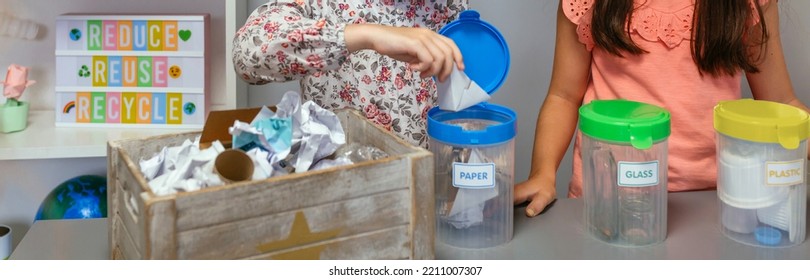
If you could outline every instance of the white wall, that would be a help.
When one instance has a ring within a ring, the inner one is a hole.
[[[780,8],[780,28],[784,53],[794,89],[798,98],[803,101],[805,105],[810,105],[810,80],[808,74],[810,71],[810,47],[810,1],[794,0],[784,0],[779,2]],[[751,97],[750,91],[745,82],[744,97]]]

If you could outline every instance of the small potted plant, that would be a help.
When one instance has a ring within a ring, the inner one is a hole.
[[[8,66],[8,71],[3,84],[3,96],[8,99],[5,104],[0,106],[0,132],[7,133],[24,130],[27,125],[29,106],[29,102],[20,101],[19,99],[25,89],[36,82],[32,80],[28,80],[28,68],[15,64]]]

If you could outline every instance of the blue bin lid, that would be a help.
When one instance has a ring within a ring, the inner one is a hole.
[[[493,104],[480,104],[457,112],[442,110],[437,106],[428,111],[428,118],[427,131],[429,136],[434,139],[446,143],[460,145],[486,145],[499,144],[513,139],[516,134],[516,114],[510,109],[506,107]],[[495,124],[487,126],[481,130],[465,130],[462,126],[450,123],[455,120],[476,120],[489,121]]]
[[[500,32],[492,25],[480,19],[480,14],[474,10],[466,10],[461,13],[458,19],[444,26],[439,33],[453,40],[460,50],[462,54],[465,66],[465,74],[491,95],[501,87],[505,80],[509,71],[510,63],[510,56],[507,44]]]
[[[461,13],[458,19],[444,26],[439,33],[452,39],[460,49],[464,60],[466,75],[475,82],[490,95],[497,91],[503,84],[509,71],[510,57],[507,44],[500,32],[492,25],[480,19],[480,14],[473,10],[468,10]],[[438,106],[429,110],[428,115],[427,132],[430,137],[441,142],[458,145],[486,145],[499,144],[513,139],[516,134],[516,114],[509,108],[485,102],[457,112],[441,110]],[[451,123],[455,120],[478,120],[489,121],[493,123],[482,130],[465,130],[459,125]]]

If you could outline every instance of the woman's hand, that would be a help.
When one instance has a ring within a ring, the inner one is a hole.
[[[428,29],[407,27],[395,27],[371,24],[347,25],[344,34],[348,50],[352,52],[364,49],[371,49],[400,61],[409,63],[411,69],[419,71],[422,78],[437,76],[438,80],[444,82],[449,75],[455,62],[459,70],[463,70],[464,66],[461,52],[452,40]]]

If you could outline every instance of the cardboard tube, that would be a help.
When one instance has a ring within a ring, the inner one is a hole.
[[[11,254],[12,248],[12,231],[11,227],[4,225],[0,224],[0,260],[5,260],[9,258]]]
[[[253,161],[244,151],[236,149],[228,149],[218,155],[215,161],[215,170],[223,182],[227,184],[235,182],[243,181],[252,179],[254,168]]]

